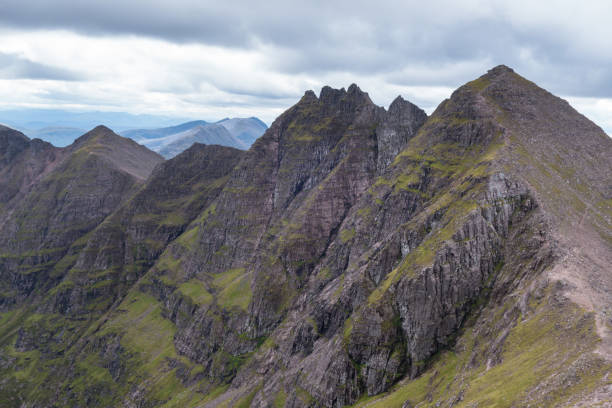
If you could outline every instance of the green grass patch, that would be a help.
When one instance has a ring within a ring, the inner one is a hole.
[[[213,297],[208,291],[204,283],[195,278],[180,285],[177,290],[181,292],[184,295],[190,298],[195,304],[200,305],[206,305],[212,303]]]
[[[150,295],[133,290],[122,302],[112,318],[103,326],[102,333],[119,331],[125,334],[122,339],[122,344],[128,350],[138,354],[142,360],[147,362],[144,368],[154,369],[168,357],[177,357],[173,344],[173,340],[176,329],[173,323],[162,316],[162,305]]]
[[[341,230],[339,235],[342,243],[345,244],[353,239],[356,233],[355,228],[350,228],[352,229],[345,229]]]
[[[245,268],[234,268],[216,276],[213,281],[213,285],[219,290],[216,295],[217,301],[220,306],[227,309],[235,307],[246,311],[251,300],[252,296],[252,292],[250,282],[250,274],[245,274]]]
[[[287,396],[286,392],[284,390],[280,390],[276,395],[274,399],[273,404],[274,408],[284,408],[286,404]]]

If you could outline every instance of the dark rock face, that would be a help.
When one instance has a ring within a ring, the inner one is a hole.
[[[22,255],[0,257],[6,315],[0,335],[0,401],[15,407],[14,390],[33,406],[162,406],[345,407],[367,396],[374,407],[443,406],[486,406],[502,400],[516,406],[565,406],[587,401],[596,388],[605,391],[610,363],[594,350],[608,340],[592,312],[581,312],[569,290],[591,287],[579,279],[584,275],[604,288],[591,296],[605,309],[610,260],[609,177],[612,143],[603,132],[560,100],[502,66],[458,89],[428,118],[422,110],[398,97],[387,110],[376,106],[355,84],[346,90],[324,87],[318,97],[311,91],[278,118],[248,152],[217,146],[196,146],[157,167],[139,164],[149,155],[100,127],[76,141],[50,173],[36,182],[7,218],[11,229],[0,233],[0,247]],[[578,230],[597,251],[582,259],[584,247],[569,248],[562,235]],[[10,163],[15,163],[35,143],[17,139]],[[40,371],[25,381],[16,374],[28,364]],[[29,219],[24,215],[34,208],[44,217]],[[78,232],[68,234],[66,225],[80,225]],[[76,173],[94,189],[81,188]],[[571,276],[571,285],[555,275]],[[53,210],[37,209],[36,201]],[[59,255],[46,248],[63,248]]]
[[[379,151],[377,167],[380,174],[388,167],[408,141],[425,122],[427,118],[425,112],[413,104],[398,96],[389,107],[388,115],[389,119],[385,122],[381,128],[377,129],[378,153]]]

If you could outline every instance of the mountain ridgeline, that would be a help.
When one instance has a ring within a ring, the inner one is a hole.
[[[568,104],[502,65],[456,90],[431,116],[399,96],[387,109],[377,106],[355,85],[340,90],[324,87],[318,96],[310,90],[272,124],[248,150],[196,143],[169,160],[101,126],[61,149],[8,128],[0,128],[0,403],[4,407],[509,407],[604,407],[612,398],[609,375],[612,370],[612,139]],[[171,151],[171,136],[209,126],[197,122],[187,129],[160,130],[140,137],[158,141]],[[240,132],[242,124],[229,122],[222,128]]]

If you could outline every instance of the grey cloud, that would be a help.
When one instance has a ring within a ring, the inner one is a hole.
[[[82,76],[68,70],[62,68],[54,67],[32,61],[18,55],[12,54],[0,53],[0,78],[7,79],[39,79],[56,80],[73,81],[82,79]]]
[[[224,92],[235,95],[240,95],[275,101],[285,99],[294,98],[296,95],[292,93],[284,92],[280,90],[270,89],[266,90],[262,88],[245,87],[237,86],[231,86],[217,85],[217,88]]]
[[[58,28],[94,35],[117,35],[130,34],[160,38],[173,42],[190,42],[245,49],[264,48],[269,58],[267,65],[275,71],[292,74],[305,74],[317,77],[334,72],[381,76],[391,83],[403,85],[433,85],[454,87],[483,73],[492,66],[502,63],[512,66],[520,73],[557,93],[580,96],[612,96],[612,50],[608,48],[595,53],[588,51],[589,42],[602,34],[589,31],[607,24],[606,16],[588,15],[594,21],[580,21],[583,15],[568,16],[567,21],[575,24],[561,24],[566,20],[550,18],[572,11],[564,7],[531,9],[500,1],[474,1],[470,7],[456,1],[391,1],[373,2],[351,1],[326,1],[292,2],[272,0],[255,5],[252,1],[138,0],[129,1],[19,0],[3,0],[0,25],[23,29]],[[227,88],[228,92],[240,94],[245,90]],[[259,93],[247,90],[250,95]]]
[[[43,0],[33,0],[25,2],[20,0],[4,0],[0,20],[3,25],[15,28],[41,29],[42,28],[75,30],[82,33],[100,35],[135,34],[168,39],[174,41],[202,41],[215,44],[236,46],[247,44],[249,33],[240,21],[240,15],[232,11],[230,7],[222,2],[208,6],[206,2],[186,1],[167,2],[152,0],[119,1],[115,0],[101,1]]]

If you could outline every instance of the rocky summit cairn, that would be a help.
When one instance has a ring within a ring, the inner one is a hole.
[[[30,140],[11,130],[0,129],[0,186],[0,217],[0,308],[0,406],[148,407],[165,406],[198,407],[601,407],[611,400],[612,338],[609,322],[612,304],[612,141],[602,130],[564,102],[502,65],[457,89],[431,116],[399,96],[387,109],[376,106],[356,84],[346,89],[323,88],[318,96],[311,90],[279,117],[248,151],[196,144],[169,161],[105,128],[97,128],[62,150]]]

